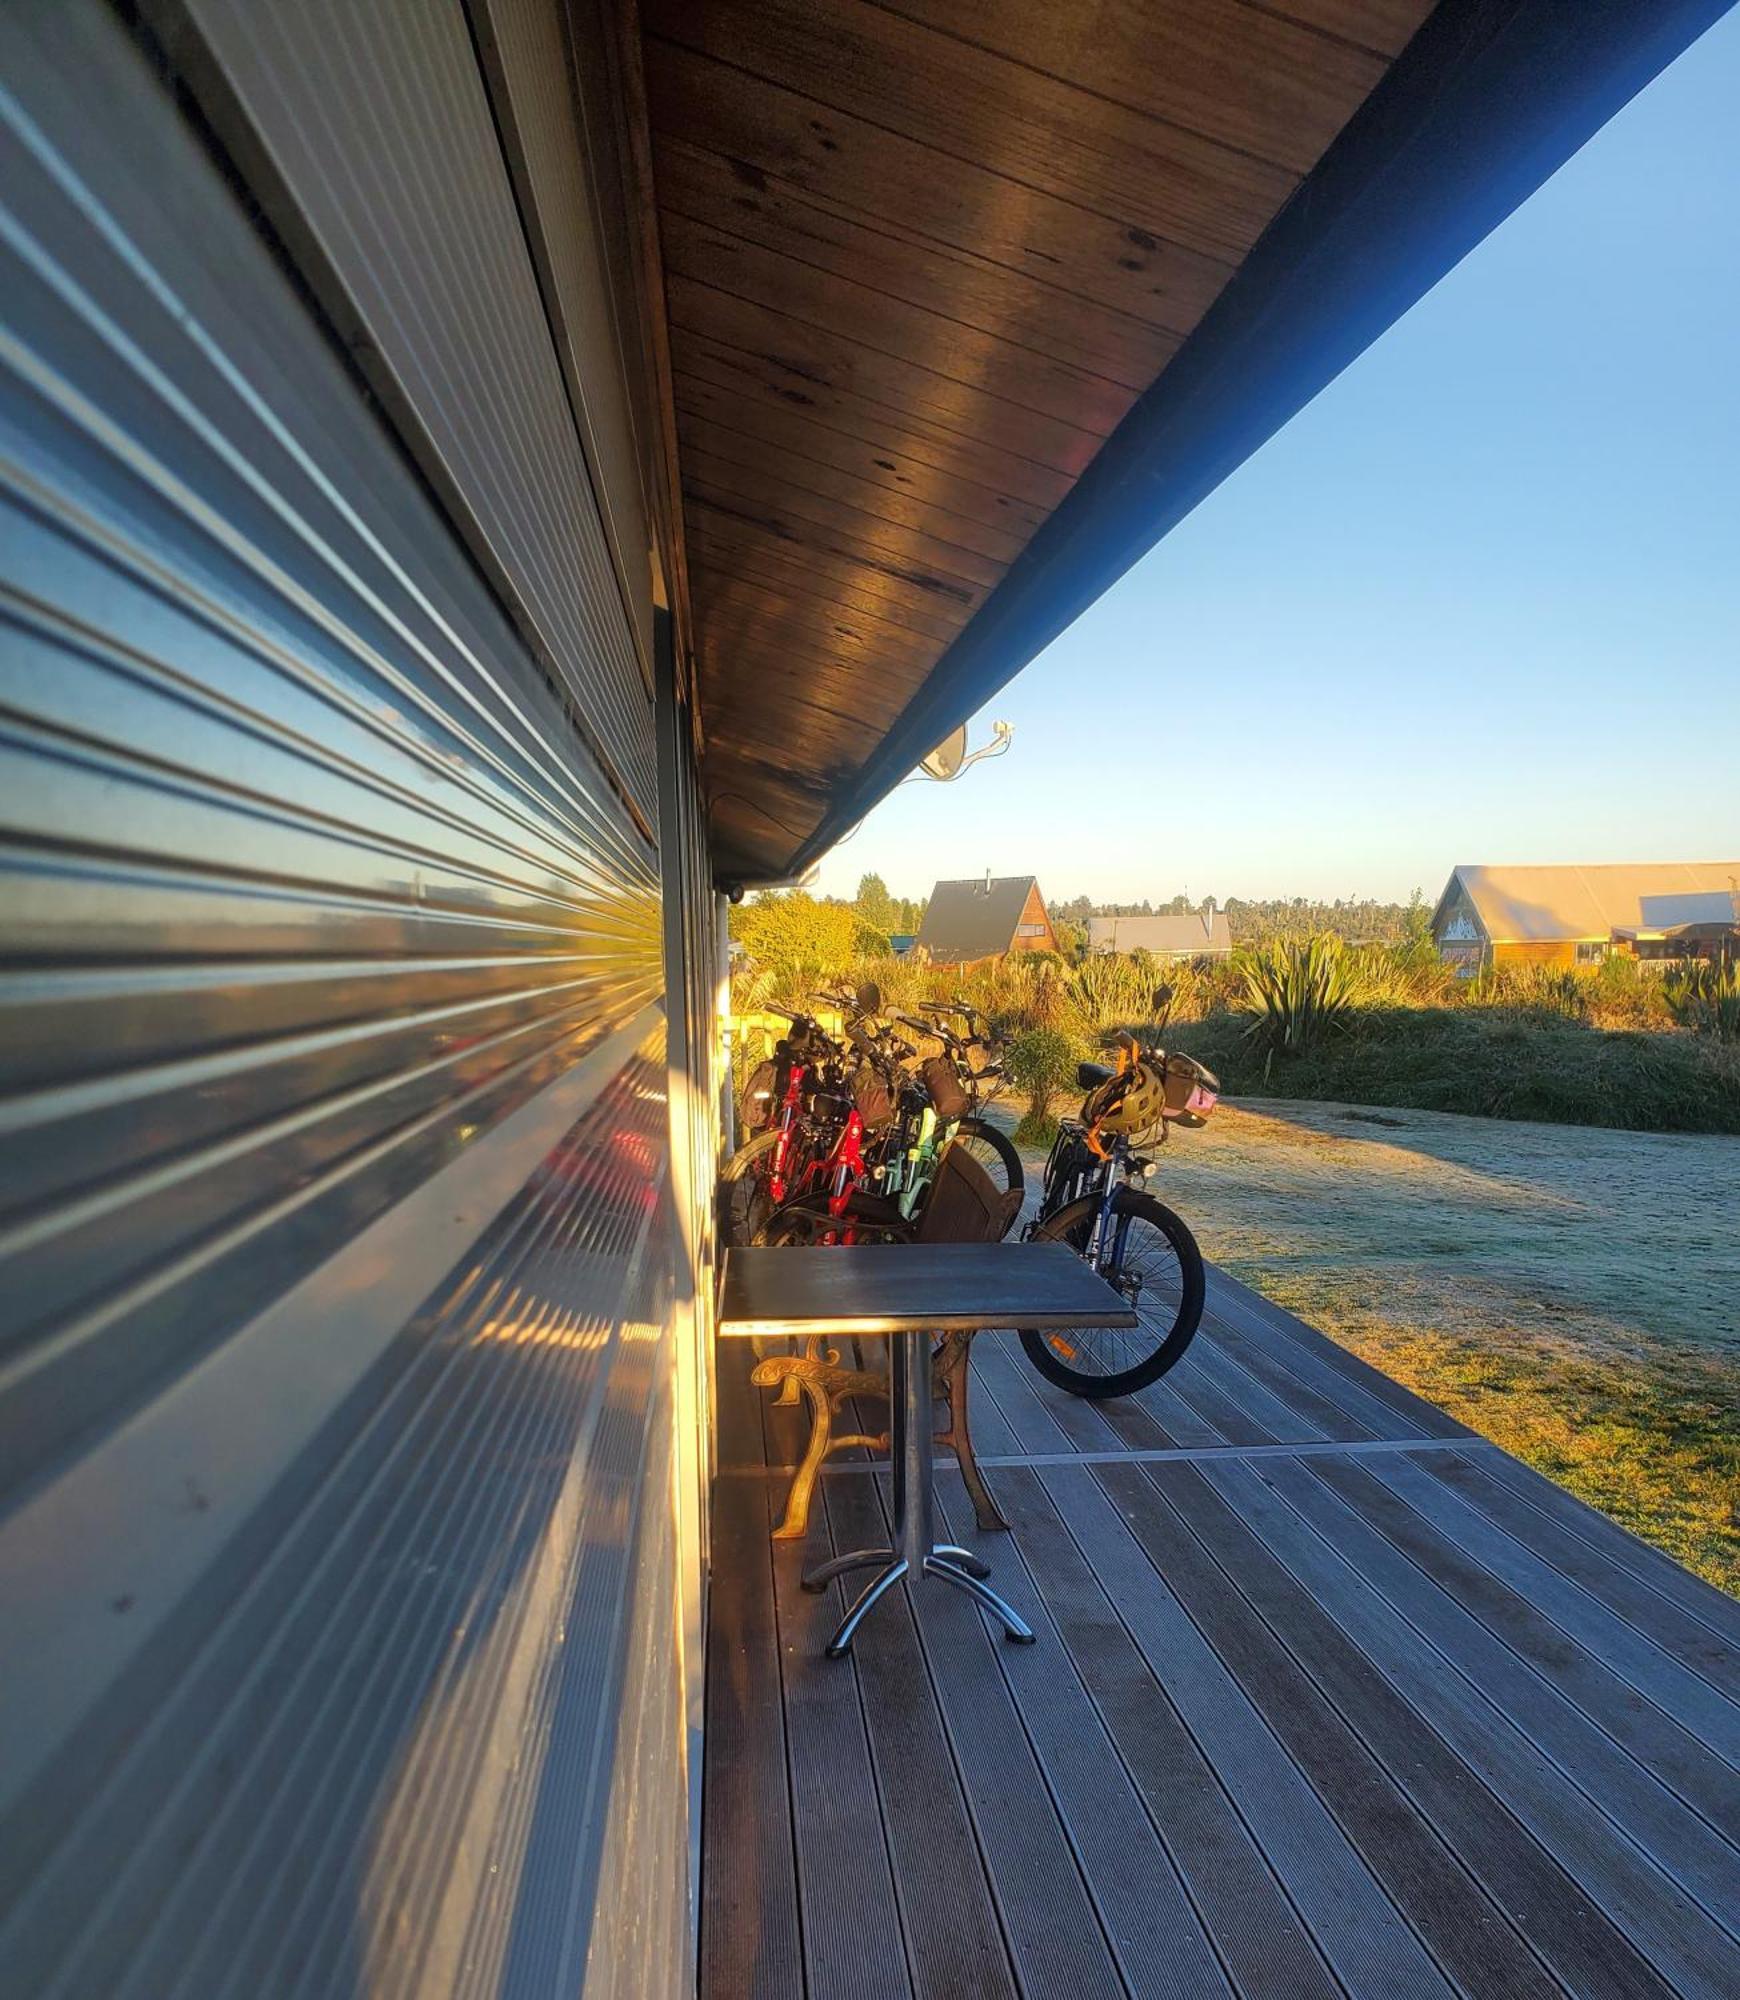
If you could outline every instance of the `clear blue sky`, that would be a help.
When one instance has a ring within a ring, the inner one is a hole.
[[[972,732],[981,741],[993,715],[1015,723],[1014,749],[949,785],[907,784],[822,863],[821,889],[846,894],[872,869],[898,894],[923,896],[937,875],[1036,873],[1049,896],[1160,900],[1173,894],[1434,897],[1455,862],[1735,858],[1740,840],[1740,8],[1682,57],[990,705]]]

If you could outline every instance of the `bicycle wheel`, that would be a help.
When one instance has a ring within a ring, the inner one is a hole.
[[[853,1214],[837,1217],[830,1212],[825,1196],[800,1198],[771,1211],[751,1240],[757,1246],[778,1247],[783,1246],[820,1247],[848,1242],[861,1245],[911,1242],[915,1233],[912,1224]]]
[[[1204,1262],[1190,1230],[1178,1216],[1147,1194],[1125,1186],[1113,1196],[1111,1222],[1096,1267],[1100,1275],[1131,1302],[1140,1317],[1138,1326],[1075,1329],[1049,1332],[1021,1328],[1019,1337],[1030,1361],[1049,1381],[1084,1398],[1098,1400],[1130,1393],[1156,1380],[1180,1359],[1200,1323],[1205,1294]],[[1033,1241],[1064,1241],[1085,1256],[1099,1202],[1095,1196],[1066,1205],[1035,1231]]]
[[[964,1147],[975,1163],[985,1171],[999,1191],[1023,1192],[1024,1188],[1024,1172],[1018,1152],[1012,1142],[997,1126],[979,1117],[971,1116],[960,1119],[952,1143]]]
[[[779,1134],[776,1128],[761,1132],[738,1149],[721,1172],[718,1193],[718,1226],[722,1242],[727,1246],[751,1244],[774,1207],[768,1190],[767,1179]]]

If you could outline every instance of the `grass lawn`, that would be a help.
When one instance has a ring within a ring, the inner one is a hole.
[[[1330,1034],[1312,1049],[1268,1062],[1245,1036],[1250,1015],[1223,1012],[1175,1026],[1167,1042],[1203,1061],[1241,1098],[1336,1101],[1462,1113],[1479,1117],[1558,1122],[1648,1131],[1740,1134],[1740,1047],[1703,1034],[1597,1026],[1522,1009],[1464,1006],[1356,1010],[1347,1033]]]
[[[1191,1222],[1208,1257],[1722,1587],[1740,1595],[1740,1139],[1471,1118],[1427,1111],[1250,1099],[1222,1107],[1205,1131],[1174,1135],[1152,1187]]]

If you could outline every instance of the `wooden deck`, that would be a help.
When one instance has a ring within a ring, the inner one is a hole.
[[[994,1581],[1038,1631],[1035,1647],[1002,1644],[966,1597],[933,1585],[874,1614],[845,1663],[820,1656],[844,1599],[803,1594],[798,1571],[824,1552],[878,1538],[887,1490],[873,1466],[843,1464],[824,1477],[807,1549],[770,1544],[800,1416],[760,1405],[741,1350],[723,1353],[707,1712],[701,1991],[706,2000],[918,1996],[1262,1996],[1723,1996],[1740,1994],[1740,1607],[1252,1292],[1216,1275],[1204,1329],[1181,1367],[1138,1399],[1094,1407],[1052,1390],[999,1335],[975,1344],[974,1438],[1014,1534],[977,1536],[952,1469],[939,1482],[950,1528],[994,1565]]]

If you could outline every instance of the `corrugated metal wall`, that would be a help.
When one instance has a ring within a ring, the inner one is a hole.
[[[573,700],[576,720],[649,828],[656,817],[646,532],[626,483],[600,508],[581,437],[598,433],[620,452],[619,391],[597,379],[604,322],[583,318],[578,301],[602,298],[602,272],[579,207],[556,235],[569,310],[557,346],[465,9],[459,0],[407,0],[391,7],[313,0],[279,8],[247,0],[178,0],[147,11],[192,22],[193,35],[171,35],[169,46],[386,405],[510,605],[534,651]],[[524,74],[562,42],[554,0],[515,0],[495,9],[510,26],[499,47],[514,80],[541,172],[561,144]],[[542,89],[561,90],[565,76],[544,70]],[[552,199],[574,201],[578,186],[551,187]],[[606,394],[582,401],[588,374]]]
[[[706,983],[708,893],[686,745],[668,766],[666,809],[686,836],[662,872],[680,966],[668,1002],[684,1065],[673,1172],[654,738],[647,607],[626,564],[637,525],[608,358],[571,329],[560,365],[514,211],[483,197],[503,159],[458,8],[334,9],[330,27],[404,36],[369,74],[385,108],[317,158],[336,188],[363,153],[405,177],[370,188],[365,208],[404,197],[392,246],[320,225],[402,398],[385,423],[296,281],[293,230],[272,249],[150,52],[97,0],[22,0],[0,12],[0,1393],[0,1956],[9,1989],[34,1994],[673,1991],[687,1985],[686,1600],[697,1592],[707,1243],[692,1191],[711,1143]],[[252,73],[261,92],[307,83],[309,51],[287,43]],[[638,1876],[636,1924],[595,1923],[597,1889]],[[262,38],[315,20],[301,9],[236,11]],[[615,450],[614,500],[598,504],[587,454]],[[321,115],[360,114],[339,63]],[[563,373],[598,390],[589,427],[574,412]],[[461,391],[457,371],[486,351],[497,365]]]

